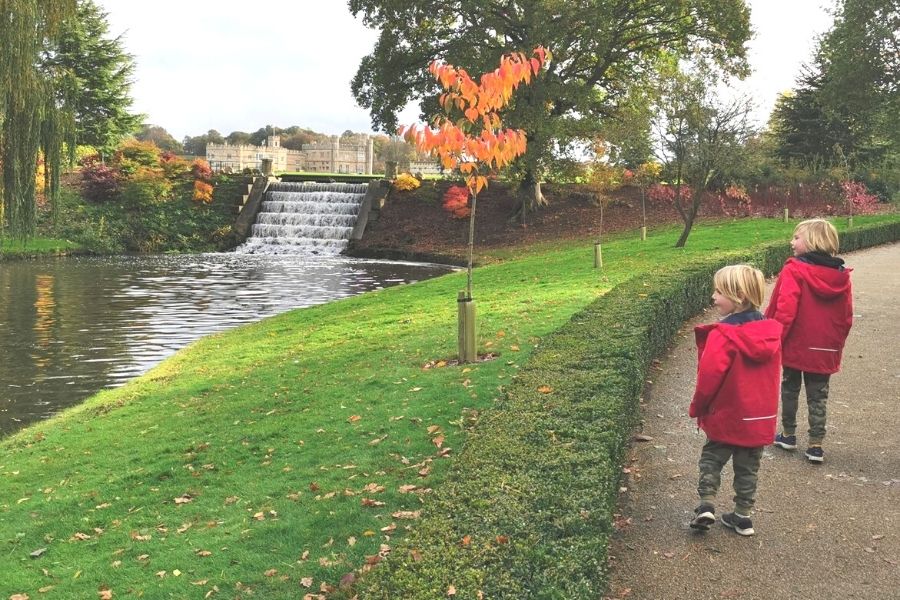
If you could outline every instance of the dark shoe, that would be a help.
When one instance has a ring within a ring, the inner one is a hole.
[[[806,450],[805,455],[809,462],[816,463],[824,463],[824,452],[821,446],[811,446]]]
[[[749,517],[739,515],[733,512],[722,514],[721,520],[723,524],[733,530],[740,535],[745,536],[751,536],[755,534],[753,527],[752,521]]]
[[[690,523],[691,528],[701,531],[708,531],[713,523],[715,523],[714,507],[708,503],[701,503],[695,510],[695,516]]]
[[[773,444],[783,449],[788,450],[794,450],[797,448],[796,435],[785,435],[782,433],[778,433],[775,438]]]

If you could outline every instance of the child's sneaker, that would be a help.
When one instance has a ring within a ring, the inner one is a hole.
[[[809,446],[805,453],[805,455],[809,462],[814,463],[824,463],[824,452],[821,446],[813,445],[815,446]]]
[[[795,450],[797,447],[796,435],[785,435],[782,433],[778,433],[775,438],[773,444],[783,449],[788,450]]]
[[[690,523],[690,527],[699,531],[708,531],[713,523],[715,523],[714,507],[708,503],[702,503],[694,510],[695,516]]]
[[[753,527],[752,520],[747,516],[739,515],[733,512],[722,514],[721,519],[723,524],[733,530],[740,535],[745,536],[751,536],[755,534]]]

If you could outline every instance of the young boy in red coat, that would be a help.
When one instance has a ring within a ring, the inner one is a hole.
[[[823,442],[826,430],[826,408],[830,375],[839,371],[843,347],[852,324],[852,295],[849,269],[844,269],[844,261],[836,256],[838,249],[838,234],[833,225],[822,218],[800,222],[795,229],[791,245],[794,257],[787,260],[777,280],[765,314],[783,324],[783,373],[781,390],[782,408],[782,432],[775,437],[774,444],[786,450],[797,449],[796,420],[801,381],[805,383],[809,422],[807,459],[817,465],[824,461]]]
[[[734,472],[735,510],[722,515],[721,522],[742,536],[755,534],[750,516],[755,499],[758,471],[764,446],[770,444],[776,429],[781,351],[781,326],[777,321],[766,319],[758,310],[764,299],[765,281],[760,271],[748,265],[734,265],[721,268],[714,276],[713,304],[723,319],[717,323],[697,326],[695,332],[699,357],[696,389],[688,411],[708,437],[700,456],[698,492],[701,501],[689,526],[704,532],[715,522],[714,502],[720,483],[722,468],[731,458]]]

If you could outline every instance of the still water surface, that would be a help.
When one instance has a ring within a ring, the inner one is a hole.
[[[78,403],[100,389],[119,386],[202,336],[299,307],[310,306],[380,288],[427,279],[450,271],[445,266],[360,260],[338,257],[319,257],[209,254],[181,256],[131,256],[60,258],[31,261],[0,262],[0,436]]]

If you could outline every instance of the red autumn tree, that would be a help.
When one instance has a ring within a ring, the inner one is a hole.
[[[419,149],[439,158],[443,167],[448,170],[457,169],[464,177],[470,194],[467,281],[467,297],[472,299],[472,273],[476,196],[487,184],[489,175],[508,165],[526,151],[526,133],[521,129],[503,129],[500,112],[511,100],[513,92],[523,83],[528,84],[540,71],[547,59],[545,48],[539,47],[534,50],[531,58],[520,52],[502,55],[498,69],[481,75],[477,84],[464,69],[438,61],[431,62],[429,70],[445,90],[438,101],[445,112],[433,119],[432,126],[400,128],[400,134]]]

